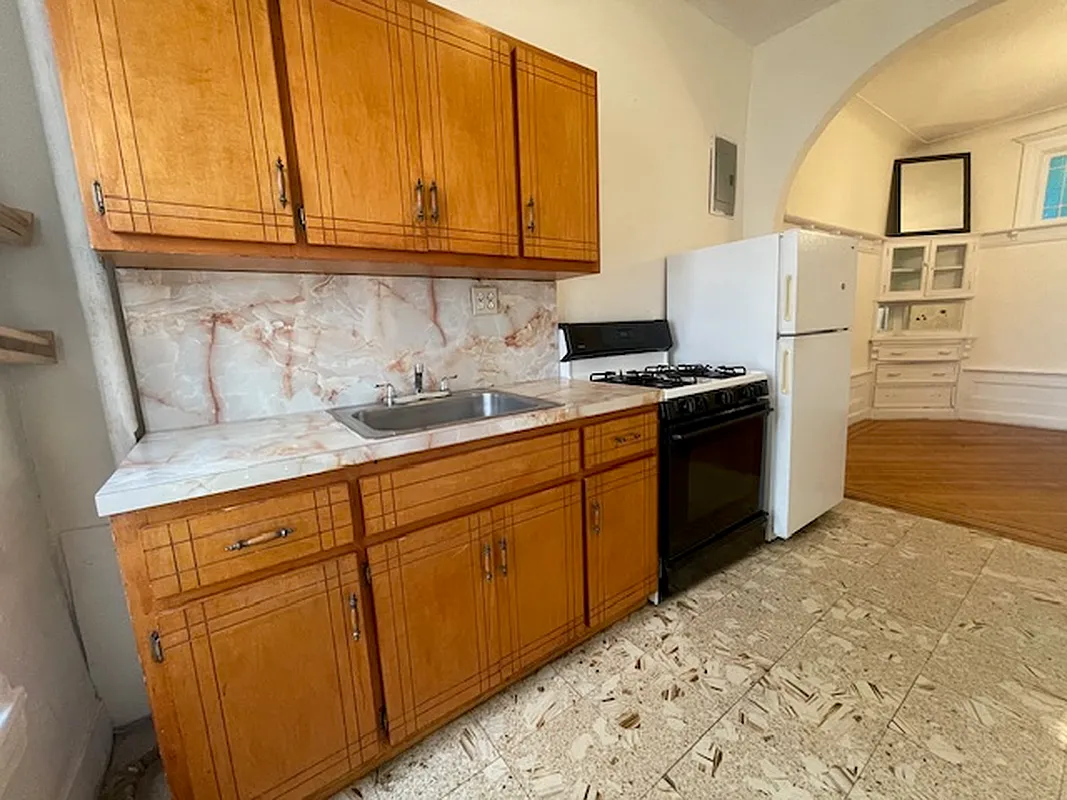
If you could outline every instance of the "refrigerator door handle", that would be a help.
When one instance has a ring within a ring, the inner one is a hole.
[[[793,321],[793,276],[789,273],[785,278],[784,321],[789,322]]]
[[[790,395],[791,387],[791,361],[792,351],[787,349],[783,351],[781,371],[780,390],[783,395]]]

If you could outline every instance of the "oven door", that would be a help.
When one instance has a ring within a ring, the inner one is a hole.
[[[766,418],[772,409],[766,400],[722,415],[673,426],[663,426],[662,468],[663,524],[661,528],[661,556],[669,561],[697,548],[760,513],[762,466]]]

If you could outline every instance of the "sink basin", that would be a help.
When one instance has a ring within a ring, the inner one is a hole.
[[[499,391],[476,390],[455,393],[447,398],[425,400],[389,407],[380,404],[334,409],[330,413],[338,420],[365,438],[381,438],[433,429],[461,423],[499,417],[557,407],[561,404]]]

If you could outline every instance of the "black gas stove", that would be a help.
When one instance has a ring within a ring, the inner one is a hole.
[[[642,370],[615,371],[599,372],[590,375],[590,381],[597,382],[642,386],[651,388],[668,389],[694,385],[703,380],[722,379],[743,376],[748,371],[742,366],[714,366],[699,364],[684,364],[680,365],[657,365],[646,367]]]

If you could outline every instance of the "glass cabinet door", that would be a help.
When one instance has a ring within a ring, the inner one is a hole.
[[[965,282],[968,252],[968,247],[966,243],[935,243],[933,247],[933,256],[928,289],[928,294],[960,293],[966,290]]]
[[[910,293],[921,294],[923,287],[923,280],[927,249],[924,244],[891,246],[888,281],[884,291],[888,294],[905,294]]]

